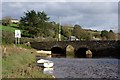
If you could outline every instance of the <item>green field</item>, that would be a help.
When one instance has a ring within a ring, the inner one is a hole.
[[[12,32],[16,32],[14,31],[19,29],[17,28],[15,28],[7,26],[2,26],[1,24],[0,29],[1,30]]]
[[[2,30],[10,32],[15,32],[15,30],[18,30],[17,25],[18,24],[11,24],[11,26],[6,26],[0,25],[0,30]]]

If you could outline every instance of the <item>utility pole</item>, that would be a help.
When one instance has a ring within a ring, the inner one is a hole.
[[[58,31],[59,32],[58,37],[58,41],[61,41],[61,26],[59,22],[59,26]],[[60,22],[60,17],[59,20]]]

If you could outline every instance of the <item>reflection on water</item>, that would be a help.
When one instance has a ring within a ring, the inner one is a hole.
[[[52,55],[48,55],[45,57],[50,58],[52,57]]]
[[[53,74],[54,69],[52,68],[44,68],[43,71],[44,74]]]
[[[52,54],[51,57],[54,58],[92,58],[92,54],[87,54],[84,56],[73,55],[75,54],[73,53],[67,52],[69,53],[63,54]],[[49,57],[49,56],[48,55],[48,57]]]
[[[87,56],[86,54],[86,58],[92,58],[92,54],[88,54]]]
[[[64,58],[67,56],[64,54],[52,54],[51,57],[52,57],[56,58],[54,57],[61,58],[61,57]]]
[[[74,53],[72,53],[68,52],[68,53],[65,54],[67,55],[61,54],[55,54],[49,55],[50,57],[48,58],[108,58],[119,59],[120,56],[112,55],[105,55],[102,53],[98,55],[92,54],[85,54],[85,56],[79,55],[74,55]]]

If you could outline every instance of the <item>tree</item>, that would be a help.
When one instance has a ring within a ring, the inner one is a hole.
[[[85,30],[80,27],[79,25],[75,25],[73,29],[73,35],[80,39],[81,40],[85,40],[86,38],[86,34]]]
[[[96,38],[101,38],[100,34],[99,33],[95,33],[92,35]]]
[[[92,38],[92,34],[86,31],[86,32],[83,33],[84,37],[83,35],[83,39],[87,40],[91,40]]]
[[[46,13],[43,11],[42,12],[38,12],[38,16],[41,22],[48,21],[50,17],[48,17]]]
[[[108,33],[108,31],[106,30],[102,30],[101,33],[101,37],[104,39],[102,40],[107,39]]]
[[[116,36],[114,32],[111,30],[109,31],[107,36],[108,40],[116,40]]]
[[[74,27],[79,27],[81,30],[82,28],[80,25],[76,24],[75,23]]]
[[[46,13],[44,11],[40,12],[37,12],[33,10],[25,12],[25,14],[22,18],[21,16],[20,23],[20,28],[26,30],[28,34],[30,34],[34,36],[34,37],[41,36],[46,33],[47,33],[46,28],[47,30],[46,26],[47,22],[48,21],[50,17],[48,17]]]
[[[74,26],[73,31],[73,35],[80,39],[80,29],[82,29],[78,26]]]
[[[68,38],[71,36],[71,30],[70,32],[69,27],[65,26],[62,27],[62,33],[61,31],[62,35],[63,35]]]
[[[2,21],[2,25],[6,26],[10,26],[11,22],[11,17],[7,16],[3,18]]]
[[[75,25],[73,29],[73,35],[75,36],[81,40],[91,40],[92,38],[92,33],[84,29],[82,29],[80,25]]]

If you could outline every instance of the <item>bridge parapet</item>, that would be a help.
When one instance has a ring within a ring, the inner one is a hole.
[[[112,48],[117,46],[118,45],[119,47],[120,41],[52,41],[50,42],[31,42],[31,47],[32,47],[39,50],[40,49],[49,50],[53,47],[58,46],[64,49],[65,48],[69,45],[73,46],[76,50],[77,49],[80,47],[87,47],[91,49],[96,49],[100,48],[98,49],[102,48],[100,49],[105,48]]]

